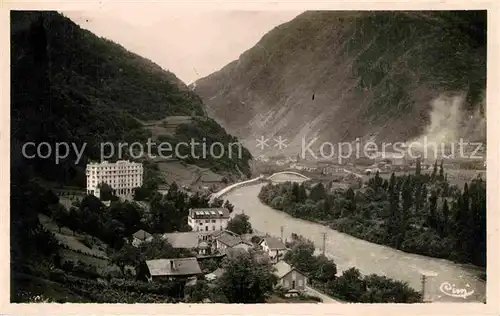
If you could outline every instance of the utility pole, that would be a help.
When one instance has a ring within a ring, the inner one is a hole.
[[[426,275],[424,274],[422,274],[421,282],[422,286],[421,295],[422,297],[422,301],[425,302],[425,291],[426,279]]]
[[[280,227],[281,235],[281,240],[283,243],[283,238],[284,226],[282,226]]]
[[[322,251],[323,255],[325,255],[326,241],[326,232],[321,233],[323,234],[323,247]]]

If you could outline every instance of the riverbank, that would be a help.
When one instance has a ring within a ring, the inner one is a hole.
[[[450,261],[455,264],[460,265],[468,269],[473,269],[481,273],[482,276],[478,277],[478,280],[486,281],[486,268],[474,265],[470,263],[466,263],[453,260],[444,255],[435,255],[431,252],[423,250],[419,252],[406,251],[405,249],[397,249],[385,244],[378,239],[376,235],[365,234],[361,231],[359,231],[352,229],[360,226],[352,225],[343,226],[341,222],[346,222],[341,220],[332,223],[332,222],[321,220],[314,218],[305,216],[301,217],[273,208],[266,204],[262,203],[270,207],[274,210],[288,215],[295,218],[307,221],[328,227],[333,230],[362,240],[399,251],[409,254],[413,254],[423,256]],[[423,244],[424,246],[429,244]]]
[[[294,217],[320,223],[338,231],[364,240],[411,253],[443,259],[464,264],[473,264],[484,267],[486,261],[485,254],[485,224],[483,216],[485,212],[485,190],[484,181],[480,180],[473,181],[462,193],[458,188],[451,188],[445,180],[434,180],[424,177],[405,177],[392,177],[390,183],[378,177],[371,178],[363,190],[336,190],[332,192],[321,184],[311,187],[290,182],[264,186],[258,194],[259,200],[264,204],[278,211],[282,211]],[[464,207],[461,201],[469,201]]]
[[[235,206],[235,213],[244,213],[249,216],[253,228],[257,230],[271,235],[280,236],[282,228],[284,238],[289,238],[292,233],[302,235],[320,247],[325,244],[325,255],[336,263],[338,271],[341,272],[354,266],[364,275],[374,274],[383,275],[396,280],[407,281],[412,288],[421,289],[422,274],[426,273],[434,275],[427,278],[425,300],[444,302],[483,302],[486,298],[486,282],[479,280],[480,272],[475,268],[463,265],[458,265],[450,261],[408,253],[353,237],[313,222],[293,217],[283,212],[275,210],[261,203],[257,196],[264,184],[257,184],[236,189],[226,195],[225,199]],[[459,289],[468,285],[474,290],[473,294],[464,299],[458,299],[450,297],[440,291],[440,285],[446,282],[453,282]]]

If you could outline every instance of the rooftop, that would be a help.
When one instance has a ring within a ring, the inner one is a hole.
[[[162,235],[162,238],[167,240],[171,244],[173,248],[181,248],[190,249],[198,247],[199,239],[199,232],[178,232],[176,233],[167,233]]]
[[[224,231],[219,235],[216,238],[218,241],[228,246],[228,247],[232,247],[240,243],[244,242],[241,237],[233,235],[229,233]]]
[[[142,230],[139,230],[133,234],[133,237],[138,239],[141,240],[145,240],[149,238],[153,237],[151,234],[141,229]]]
[[[274,250],[277,249],[286,249],[286,247],[283,242],[279,239],[275,237],[269,236],[265,236],[261,242],[261,243],[265,241],[267,245],[269,248]]]
[[[228,208],[193,208],[195,209],[190,209],[189,214],[191,218],[200,219],[204,219],[223,218],[228,218],[230,217]]]
[[[284,261],[280,261],[274,265],[275,270],[274,273],[278,278],[282,278],[283,277],[291,271],[294,270],[292,269],[294,268]]]
[[[145,261],[151,275],[152,276],[173,276],[194,275],[202,273],[197,260],[194,256],[190,258],[164,259],[158,259]]]

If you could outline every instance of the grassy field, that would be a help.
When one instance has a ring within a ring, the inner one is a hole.
[[[62,284],[40,277],[19,273],[14,273],[12,276],[11,302],[25,302],[36,296],[41,296],[45,298],[49,298],[53,301],[59,302],[81,302],[79,303],[89,302],[88,300],[68,289]]]
[[[111,272],[121,273],[119,267],[110,261],[106,252],[108,245],[95,237],[76,233],[73,236],[73,231],[66,227],[61,227],[61,231],[59,234],[59,230],[56,224],[47,216],[43,214],[39,214],[39,220],[46,229],[54,233],[56,239],[63,245],[67,246],[69,249],[61,247],[59,251],[62,261],[71,261],[75,264],[79,261],[96,267],[98,274],[105,275]],[[92,248],[89,247],[82,242],[85,238],[92,243]],[[126,267],[126,269],[130,270],[134,273],[133,267]]]

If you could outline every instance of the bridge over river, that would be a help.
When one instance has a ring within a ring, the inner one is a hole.
[[[373,273],[408,282],[411,287],[420,291],[422,287],[422,274],[428,275],[425,289],[425,299],[432,301],[459,302],[482,302],[486,300],[486,284],[478,277],[483,270],[473,266],[466,266],[454,263],[447,260],[406,253],[395,249],[365,241],[339,232],[319,224],[291,217],[287,214],[273,209],[261,203],[257,196],[261,188],[270,181],[274,182],[293,181],[301,182],[305,180],[304,176],[296,173],[284,172],[267,177],[257,178],[243,186],[236,186],[224,193],[224,199],[229,200],[235,207],[235,213],[243,212],[249,216],[252,225],[256,230],[276,236],[280,236],[281,225],[284,227],[284,237],[289,238],[292,233],[300,234],[311,240],[318,246],[322,245],[323,239],[323,232],[326,232],[326,255],[334,260],[337,265],[339,272],[351,267],[357,267],[363,275]],[[464,298],[452,297],[444,293],[452,293],[454,290],[466,289],[471,295]]]

